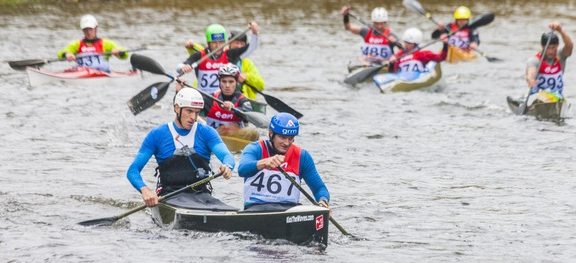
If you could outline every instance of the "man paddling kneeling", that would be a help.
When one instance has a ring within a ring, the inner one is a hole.
[[[174,109],[176,116],[173,122],[161,125],[150,131],[144,140],[133,162],[128,169],[127,176],[134,188],[141,192],[143,199],[149,207],[158,205],[158,194],[163,195],[203,179],[209,175],[210,169],[209,162],[212,152],[223,163],[218,172],[223,174],[223,178],[230,179],[235,165],[235,160],[217,133],[212,127],[196,122],[197,117],[204,105],[203,98],[199,92],[191,88],[182,88],[177,94],[174,101]],[[157,192],[152,191],[142,180],[141,171],[153,154],[156,158],[158,165],[156,169],[158,174]],[[204,186],[196,191],[205,192],[210,190]]]
[[[299,204],[300,191],[276,168],[281,166],[299,185],[302,178],[312,191],[316,201],[322,206],[329,208],[330,194],[323,181],[317,171],[311,155],[305,150],[294,144],[294,138],[299,134],[299,124],[297,119],[289,113],[278,113],[272,117],[269,128],[269,140],[261,140],[250,144],[244,149],[239,162],[239,176],[244,177],[244,203],[246,211],[262,210],[259,206],[267,204],[274,204],[277,208],[282,206],[286,209]]]

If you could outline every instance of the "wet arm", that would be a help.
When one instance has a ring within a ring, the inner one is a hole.
[[[58,52],[57,58],[65,58],[65,54],[68,53],[77,54],[78,51],[80,47],[80,41],[76,40],[72,42],[67,46]]]
[[[127,172],[127,177],[130,182],[134,188],[140,192],[142,188],[147,186],[142,179],[141,172],[144,167],[152,156],[154,151],[147,146],[144,142],[142,146],[136,155],[134,159]]]
[[[262,151],[260,146],[258,142],[255,142],[248,145],[243,151],[239,162],[238,173],[240,177],[248,178],[256,174],[259,170],[257,166],[257,163],[260,159],[262,155]]]
[[[114,42],[111,40],[107,39],[103,39],[103,48],[104,52],[111,52],[113,48],[114,49],[118,49],[121,52],[118,58],[123,59],[127,59],[129,56],[128,52],[124,52],[126,51],[126,49],[118,45]],[[109,55],[104,56],[108,59],[111,56]]]
[[[313,159],[307,151],[303,150],[301,154],[300,174],[305,181],[308,186],[311,190],[317,202],[319,202],[322,200],[330,201],[330,195],[328,190],[322,179],[318,173],[315,166]]]

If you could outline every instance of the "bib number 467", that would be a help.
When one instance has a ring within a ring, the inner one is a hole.
[[[259,193],[265,188],[269,192],[273,194],[277,194],[283,192],[283,186],[282,182],[284,178],[278,174],[271,174],[265,182],[264,178],[264,174],[265,173],[261,172],[251,181],[250,185],[256,188]],[[287,188],[287,194],[289,197],[292,193],[294,185],[290,182]]]

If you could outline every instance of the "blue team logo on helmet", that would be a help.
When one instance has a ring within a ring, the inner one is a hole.
[[[298,135],[299,131],[299,124],[297,119],[292,115],[288,113],[278,113],[271,118],[269,129],[273,131],[274,133],[286,136],[294,136]]]
[[[227,40],[225,38],[225,34],[223,33],[215,33],[211,35],[212,41],[223,41]]]

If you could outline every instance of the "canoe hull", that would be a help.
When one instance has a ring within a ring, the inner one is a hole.
[[[259,132],[257,128],[253,127],[247,127],[236,129],[228,129],[224,126],[220,126],[217,130],[220,136],[227,147],[231,152],[237,152],[241,151],[249,144],[259,139]]]
[[[63,72],[52,72],[39,69],[40,68],[27,67],[26,70],[30,85],[33,87],[55,82],[60,82],[75,85],[87,86],[94,85],[106,85],[120,83],[126,80],[133,80],[140,77],[139,71],[121,72],[112,72],[108,73],[103,71],[86,68],[79,68],[76,70],[71,70]]]
[[[571,105],[569,102],[564,99],[562,99],[556,102],[551,102],[545,103],[537,100],[529,106],[527,110],[526,115],[534,116],[538,120],[550,121],[557,122],[561,122],[568,117],[568,113],[570,109]],[[520,104],[523,103],[523,99],[519,100],[515,100],[510,97],[507,97],[507,103],[511,111],[516,114],[521,115],[518,111]]]
[[[163,203],[151,209],[153,220],[160,226],[167,229],[184,229],[209,232],[248,232],[259,235],[267,239],[284,239],[294,243],[303,245],[312,243],[318,243],[327,246],[328,237],[329,215],[329,210],[323,207],[299,205],[284,211],[266,211],[253,212],[219,211],[213,207],[206,210],[202,209],[194,209],[179,207],[169,203]]]
[[[449,63],[454,63],[472,61],[477,59],[478,57],[477,55],[467,51],[460,49],[456,48],[453,46],[449,46],[448,54],[446,60]]]
[[[440,80],[442,76],[442,72],[440,63],[436,63],[433,69],[428,73],[421,74],[421,76],[417,79],[412,81],[408,81],[399,79],[394,80],[384,84],[378,86],[382,93],[407,92],[425,88],[429,87],[435,84]]]

